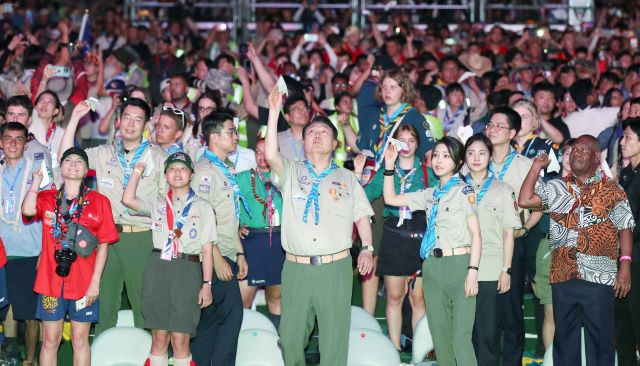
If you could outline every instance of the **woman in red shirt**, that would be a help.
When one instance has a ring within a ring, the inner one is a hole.
[[[53,189],[37,192],[43,177],[40,171],[33,173],[33,182],[23,202],[22,211],[25,216],[42,221],[42,248],[34,290],[38,295],[38,305],[36,317],[42,321],[44,339],[40,355],[40,365],[55,365],[64,322],[67,317],[71,322],[71,336],[74,353],[74,365],[90,365],[90,347],[88,339],[91,322],[98,322],[98,297],[101,277],[107,258],[108,244],[117,242],[119,238],[113,219],[109,199],[84,185],[84,179],[88,170],[88,156],[81,148],[70,148],[62,155],[60,168],[64,183],[59,190]]]

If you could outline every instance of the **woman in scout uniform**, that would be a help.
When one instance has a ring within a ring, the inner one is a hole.
[[[358,96],[360,133],[357,146],[360,151],[367,150],[372,153],[374,158],[367,163],[360,181],[366,184],[383,163],[384,151],[390,138],[401,123],[413,125],[421,139],[424,137],[423,143],[418,146],[416,154],[421,160],[427,151],[433,146],[434,141],[431,135],[428,124],[420,113],[409,104],[417,97],[413,84],[405,72],[399,69],[388,70],[382,75],[378,84],[371,80],[366,81],[363,85]],[[375,310],[378,288],[378,279],[375,275],[363,281],[362,287],[363,295],[363,307],[372,314]],[[382,234],[382,216],[384,208],[384,202],[380,199],[372,202],[375,214],[373,226],[374,248],[378,248]],[[355,133],[349,125],[343,125],[346,141],[356,141]],[[374,256],[374,266],[377,261]]]
[[[190,158],[185,152],[176,152],[168,157],[164,164],[165,177],[170,189],[166,196],[159,195],[147,199],[136,196],[136,190],[145,168],[146,163],[140,162],[135,165],[130,179],[125,189],[122,200],[127,207],[139,215],[150,217],[154,248],[145,270],[143,287],[142,312],[145,318],[145,328],[152,330],[152,341],[151,350],[145,366],[168,366],[168,346],[171,341],[175,366],[195,366],[189,347],[190,336],[195,335],[196,329],[200,316],[200,309],[209,306],[212,301],[211,283],[213,268],[211,247],[216,238],[215,215],[213,209],[209,203],[196,195],[190,187],[194,167]]]
[[[558,145],[549,140],[540,136],[535,132],[540,128],[541,122],[541,118],[535,105],[530,101],[522,99],[514,103],[511,108],[517,112],[521,118],[521,126],[516,136],[512,142],[512,146],[522,155],[532,159],[544,153],[549,154],[551,150],[558,156]]]
[[[44,338],[40,354],[40,365],[56,365],[58,349],[62,335],[64,319],[68,316],[71,321],[71,331],[75,365],[88,365],[90,361],[89,331],[92,323],[98,321],[99,316],[98,299],[101,278],[108,254],[108,244],[117,242],[119,237],[114,222],[109,199],[84,185],[83,181],[88,170],[88,157],[84,150],[77,148],[70,148],[62,154],[60,170],[65,182],[58,191],[53,189],[37,192],[43,177],[40,170],[33,173],[33,180],[22,205],[22,215],[42,221],[42,248],[34,290],[38,294],[37,317],[42,321]]]
[[[248,209],[241,210],[240,223],[241,227],[239,231],[249,268],[247,280],[239,282],[244,308],[250,308],[253,302],[258,287],[266,287],[266,300],[269,312],[268,316],[278,329],[281,310],[280,312],[280,292],[281,274],[285,257],[285,253],[282,248],[280,238],[280,220],[282,213],[282,196],[271,181],[271,171],[264,155],[264,139],[256,141],[255,154],[257,168],[242,172],[237,175],[238,184],[243,195],[247,199]]]
[[[427,228],[421,243],[420,256],[425,259],[422,266],[423,284],[428,320],[439,364],[472,366],[477,365],[472,343],[472,333],[474,322],[476,301],[475,296],[478,292],[478,269],[481,252],[481,244],[480,226],[476,210],[476,198],[473,188],[464,182],[459,173],[464,157],[464,147],[459,141],[451,137],[445,137],[436,143],[432,157],[432,166],[435,174],[440,180],[439,185],[419,192],[397,194],[391,177],[395,175],[395,161],[398,154],[394,146],[390,146],[385,154],[384,187],[384,199],[386,204],[399,207],[407,206],[411,211],[426,210]]]
[[[500,316],[498,303],[499,295],[507,292],[510,288],[511,261],[513,253],[514,239],[514,229],[521,225],[517,210],[513,189],[505,183],[495,179],[488,169],[493,147],[490,140],[485,135],[475,135],[468,139],[465,145],[466,165],[469,171],[466,177],[467,183],[473,187],[476,193],[477,207],[482,239],[482,254],[479,267],[479,289],[476,301],[476,311],[473,340],[477,360],[479,365],[493,366],[500,364],[499,327]]]
[[[203,153],[204,149],[202,149],[206,142],[202,130],[202,122],[206,116],[210,114],[219,108],[221,104],[219,96],[211,91],[206,91],[199,97],[193,105],[193,112],[196,117],[195,122],[189,124],[189,121],[182,137],[185,151],[189,154],[193,161],[197,161]]]
[[[387,296],[386,315],[390,338],[397,349],[401,349],[402,307],[405,296],[408,292],[412,310],[412,328],[416,325],[425,312],[422,284],[421,267],[422,262],[419,252],[422,236],[426,228],[426,221],[424,210],[413,213],[406,207],[399,208],[388,206],[384,210],[384,225],[376,275],[383,276]],[[394,184],[397,191],[404,193],[420,191],[436,183],[436,178],[431,169],[426,167],[415,155],[420,139],[418,133],[412,125],[403,124],[398,129],[393,137],[407,145],[406,149],[399,152],[398,160],[395,167]],[[383,194],[383,171],[379,170],[365,189],[369,201],[377,199]],[[359,155],[354,162],[356,176],[361,175],[365,160],[365,155]]]

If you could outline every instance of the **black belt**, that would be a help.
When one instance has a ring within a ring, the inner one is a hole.
[[[178,254],[174,254],[173,258],[182,259],[183,259],[195,262],[200,263],[200,260],[199,255],[188,254],[182,253],[176,253]],[[155,249],[154,247],[153,251],[156,252],[161,252],[161,250],[159,249]]]
[[[279,233],[280,231],[280,226],[275,226],[271,228],[268,227],[264,228],[256,228],[246,227],[249,231],[249,235],[254,234],[263,234],[272,232],[275,233]]]
[[[404,238],[417,239],[422,239],[424,235],[424,232],[419,232],[415,231],[405,230],[394,228],[390,226],[384,225],[384,229],[390,232],[400,236]]]

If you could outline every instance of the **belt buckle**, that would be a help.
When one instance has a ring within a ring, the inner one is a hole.
[[[310,265],[314,266],[318,266],[322,264],[322,256],[311,256],[310,259]]]
[[[443,256],[443,254],[442,249],[438,248],[435,248],[433,251],[433,253],[434,257],[438,258],[442,258]]]

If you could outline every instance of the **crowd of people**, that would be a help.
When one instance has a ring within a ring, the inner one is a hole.
[[[523,298],[532,291],[539,355],[552,345],[556,365],[580,365],[580,329],[584,330],[587,364],[614,365],[636,365],[640,334],[640,233],[637,225],[640,201],[640,59],[636,15],[597,11],[595,25],[560,30],[539,24],[518,31],[461,21],[450,27],[429,17],[427,27],[415,27],[416,14],[394,10],[367,14],[367,27],[350,26],[346,15],[304,1],[295,14],[268,12],[259,15],[251,42],[232,39],[226,25],[202,32],[184,11],[138,13],[143,19],[130,22],[121,9],[96,7],[87,16],[78,8],[35,7],[29,2],[2,8],[0,50],[0,196],[0,306],[4,327],[1,362],[21,357],[23,365],[56,365],[64,321],[69,320],[74,365],[90,364],[89,333],[99,334],[115,326],[124,299],[133,311],[135,327],[151,330],[152,344],[146,366],[175,365],[234,365],[244,308],[252,307],[258,288],[264,288],[268,316],[278,330],[285,365],[305,365],[305,348],[317,319],[321,365],[347,365],[353,280],[361,281],[363,308],[373,315],[379,296],[385,296],[388,338],[399,351],[410,350],[413,328],[426,315],[439,365],[522,365],[525,341]],[[290,18],[303,24],[300,31],[286,31],[279,23]],[[16,332],[11,319],[24,323],[24,331]]]

